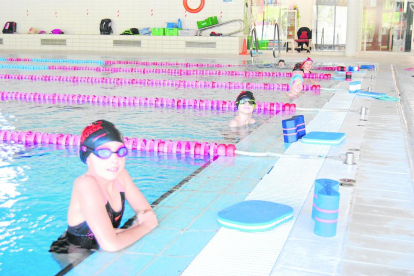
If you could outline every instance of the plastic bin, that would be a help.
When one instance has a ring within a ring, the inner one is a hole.
[[[219,23],[218,20],[217,16],[215,16],[207,18],[208,21],[210,25],[215,25]]]
[[[178,27],[177,23],[173,22],[167,22],[167,28],[177,28]]]
[[[165,35],[168,36],[178,36],[178,33],[179,29],[177,28],[166,28],[165,31]]]
[[[155,36],[164,36],[165,34],[165,28],[152,28],[152,35]]]
[[[269,41],[267,40],[259,40],[258,42],[259,46],[259,50],[267,50]]]
[[[210,26],[208,20],[203,20],[205,21],[197,21],[197,25],[198,29],[199,29]]]
[[[217,16],[213,16],[208,18],[203,21],[197,21],[198,30],[199,29],[204,28],[210,26],[218,24],[218,21]]]
[[[186,30],[179,30],[178,33],[179,36],[195,36],[196,32],[196,30],[188,29]]]

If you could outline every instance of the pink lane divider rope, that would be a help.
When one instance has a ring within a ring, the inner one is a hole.
[[[171,108],[192,107],[195,109],[211,109],[228,110],[232,111],[236,110],[236,105],[234,101],[215,100],[193,99],[185,99],[175,98],[171,99],[162,97],[158,98],[136,97],[112,96],[85,95],[75,94],[69,94],[55,93],[51,94],[45,93],[4,92],[0,92],[0,101],[11,100],[17,100],[38,102],[41,101],[52,101],[52,103],[64,102],[68,102],[80,104],[88,103],[91,104],[109,104],[117,106],[150,106],[162,108],[170,107]],[[288,111],[292,113],[296,112],[296,105],[282,102],[258,102],[254,111],[256,113],[273,113],[281,111]]]
[[[66,70],[77,71],[81,70],[103,72],[110,72],[114,73],[121,72],[135,73],[146,74],[164,74],[184,76],[200,75],[219,76],[231,76],[254,77],[292,77],[292,72],[272,72],[260,71],[256,72],[252,71],[235,71],[213,70],[197,70],[177,69],[155,68],[131,68],[109,67],[100,67],[78,66],[48,66],[48,70]],[[324,79],[326,80],[331,79],[331,74],[315,73],[305,73],[303,78],[316,79]]]
[[[159,66],[163,67],[170,66],[179,66],[188,68],[195,67],[211,67],[218,68],[233,67],[237,67],[246,66],[246,64],[241,65],[225,64],[201,63],[191,63],[169,62],[162,62],[140,61],[113,61],[109,60],[103,61],[94,61],[92,62],[88,60],[70,60],[58,59],[60,60],[48,59],[44,60],[44,59],[19,58],[7,58],[6,61],[13,62],[18,62],[22,61],[26,62],[30,62],[34,61],[39,62],[63,62],[65,61],[71,63],[102,63],[106,65],[121,64],[144,66]],[[330,66],[328,67],[316,67],[312,69],[315,70],[336,71],[337,67]]]
[[[217,68],[230,67],[235,67],[244,66],[242,65],[222,64],[202,63],[189,63],[169,62],[156,62],[136,61],[113,61],[107,60],[103,62],[105,65],[122,64],[130,64],[144,66],[161,66],[165,67],[166,66],[172,66],[193,67],[213,67]]]
[[[236,148],[234,144],[220,144],[204,142],[190,141],[177,141],[154,139],[130,138],[124,136],[124,141],[125,145],[128,149],[141,151],[154,152],[170,153],[194,156],[198,155],[214,157],[217,156],[235,156],[235,152]],[[66,146],[80,146],[80,136],[78,135],[56,133],[58,134],[27,131],[22,132],[5,130],[0,130],[0,142],[11,142],[25,144],[50,144]]]
[[[181,88],[202,88],[213,89],[217,88],[226,89],[257,89],[264,90],[289,91],[289,84],[267,83],[257,83],[235,82],[225,82],[203,81],[170,80],[150,79],[137,79],[94,77],[59,76],[41,75],[2,74],[0,75],[0,79],[26,80],[37,81],[71,82],[74,83],[88,83],[99,84],[103,83],[119,85],[125,85],[136,84],[144,86],[157,86]],[[320,85],[303,85],[303,91],[320,91]]]
[[[168,62],[158,62],[136,61],[112,61],[108,60],[102,62],[106,65],[119,64],[131,64],[145,66],[172,66],[195,67],[214,67],[218,68],[225,67],[233,67],[246,66],[244,65],[221,64],[201,63],[190,63]],[[26,61],[30,62],[34,60],[38,61],[40,59],[24,58],[7,58],[6,61],[15,62],[22,61]],[[64,60],[61,59],[57,60],[49,59],[46,61],[56,61],[60,62],[65,61],[73,63],[74,60]],[[78,63],[82,63],[82,60],[75,60]],[[89,62],[87,60],[83,60],[84,64]]]
[[[331,67],[333,66],[329,66],[327,67],[316,67],[312,69],[314,70],[318,70],[331,71],[335,71],[337,70],[337,66]]]

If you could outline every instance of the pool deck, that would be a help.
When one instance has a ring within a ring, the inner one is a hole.
[[[340,56],[325,56],[311,53],[311,57],[316,61],[328,62],[333,60],[347,64],[362,63],[379,65],[377,72],[367,72],[363,79],[363,88],[372,87],[372,91],[385,93],[394,97],[397,90],[406,97],[403,104],[350,95],[347,91],[328,92],[334,95],[324,108],[331,109],[349,109],[349,111],[318,112],[312,121],[307,121],[307,131],[320,130],[346,132],[346,141],[337,146],[305,146],[299,142],[286,149],[274,124],[280,124],[281,118],[276,116],[269,120],[237,145],[237,149],[258,152],[325,154],[333,157],[326,159],[293,159],[289,158],[237,156],[233,158],[221,157],[196,172],[156,206],[155,210],[160,221],[159,227],[141,240],[123,251],[115,253],[95,253],[73,269],[66,275],[261,275],[414,275],[414,203],[411,156],[407,153],[412,152],[412,137],[410,133],[414,128],[407,110],[413,87],[412,73],[402,69],[414,66],[414,54],[365,53],[352,58]],[[294,208],[294,219],[270,231],[259,233],[247,233],[221,228],[216,221],[216,211],[246,199],[262,199],[291,204]],[[350,178],[356,180],[355,187],[341,186],[339,191],[341,196],[337,235],[329,239],[314,235],[314,222],[311,218],[314,179],[327,178],[336,180]],[[344,165],[344,154],[351,150],[355,156],[355,165]],[[282,57],[289,61],[303,60],[307,54],[287,54]],[[368,108],[368,114],[363,121],[359,112],[362,106]],[[261,59],[271,60],[270,55],[266,53]],[[347,89],[349,84],[343,82],[340,88]],[[248,59],[247,56],[238,56],[233,59]]]

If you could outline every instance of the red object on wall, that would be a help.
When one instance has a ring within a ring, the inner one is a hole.
[[[201,11],[204,7],[205,3],[205,0],[201,0],[200,6],[198,8],[194,9],[192,9],[188,6],[187,1],[188,0],[183,0],[183,4],[186,10],[191,13],[197,13]]]

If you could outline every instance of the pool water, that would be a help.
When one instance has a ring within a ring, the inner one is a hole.
[[[0,242],[1,246],[0,257],[0,267],[2,275],[14,275],[15,269],[24,263],[26,275],[37,275],[40,270],[46,275],[57,274],[61,269],[48,252],[51,242],[62,234],[67,227],[66,217],[73,183],[76,178],[86,171],[86,165],[80,162],[76,148],[59,149],[52,145],[48,146],[27,148],[23,151],[13,156],[11,160],[3,161],[0,168],[0,185],[1,189],[0,206]],[[188,157],[172,156],[148,154],[134,151],[128,156],[126,166],[133,180],[151,204],[200,167],[207,163],[208,159],[195,159]],[[127,207],[121,225],[135,214],[127,204]]]
[[[0,144],[1,161],[0,170],[0,274],[8,275],[31,274],[41,274],[49,275],[58,273],[61,268],[48,251],[51,242],[61,235],[67,227],[66,216],[74,180],[86,171],[86,165],[79,161],[78,148],[49,145],[21,147],[16,145]],[[86,124],[98,119],[105,119],[115,123],[125,136],[150,139],[179,140],[235,144],[277,115],[283,119],[285,115],[254,114],[257,124],[242,132],[230,130],[227,126],[228,121],[237,114],[233,111],[204,110],[143,107],[121,107],[71,104],[65,103],[56,104],[16,101],[0,102],[0,119],[1,129],[10,129],[20,131],[36,131],[50,133],[64,133],[79,134]],[[102,84],[67,83],[34,81],[0,80],[3,91],[133,96],[227,100],[234,100],[240,90],[171,88],[165,87],[141,87],[137,85],[121,86]],[[210,159],[201,157],[195,158],[169,154],[170,155],[132,151],[127,158],[127,168],[134,182],[141,190],[150,203],[154,202],[179,184],[187,177],[200,168],[209,164]],[[103,72],[50,70],[44,71],[32,71],[0,69],[0,73],[92,76],[96,76],[178,79],[257,82],[271,82],[270,78],[245,79],[226,76],[199,76],[135,75],[127,73],[116,73],[110,74]],[[331,96],[330,92],[314,95],[310,93],[298,99],[297,106],[317,108],[321,107]],[[286,101],[286,95],[282,92],[259,90],[254,90],[257,101],[270,101],[277,102]],[[132,209],[127,207],[122,224],[133,215]],[[89,59],[104,59],[117,60],[113,57],[90,56]],[[76,59],[76,56],[48,56],[47,58],[59,58]],[[325,87],[335,85],[334,81],[322,81]],[[289,79],[277,78],[273,82],[287,83]],[[46,58],[45,55],[31,55],[32,58]],[[237,67],[229,70],[243,70],[243,67]],[[207,71],[213,68],[200,68]],[[276,127],[282,128],[279,122]]]

